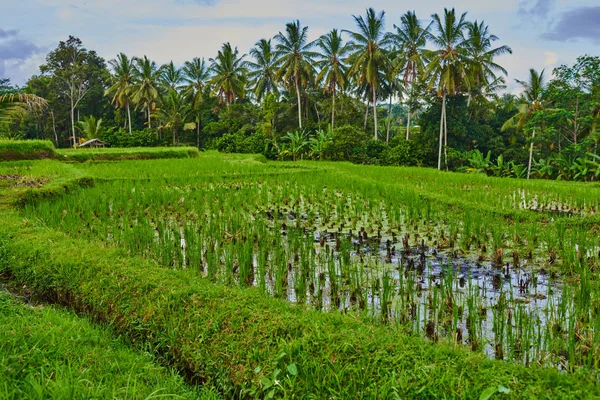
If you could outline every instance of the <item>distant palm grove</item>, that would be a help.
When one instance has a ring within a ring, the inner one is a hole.
[[[39,74],[31,77],[23,88],[14,87],[8,79],[0,79],[0,138],[50,139],[59,147],[76,146],[85,140],[99,138],[114,147],[189,145],[226,152],[261,153],[270,159],[287,160],[311,159],[338,160],[384,165],[412,165],[522,178],[569,179],[591,181],[600,179],[600,158],[598,151],[600,112],[600,56],[583,55],[572,65],[563,65],[550,72],[531,69],[528,76],[517,77],[522,91],[519,96],[505,93],[508,76],[496,58],[513,52],[497,38],[483,21],[473,21],[451,8],[424,20],[411,11],[387,21],[385,13],[369,8],[364,15],[354,15],[354,30],[334,30],[312,41],[309,28],[298,21],[291,21],[271,38],[260,39],[246,54],[227,41],[213,57],[197,58],[176,66],[173,62],[160,66],[146,56],[134,57],[122,53],[107,62],[72,36],[48,54]]]

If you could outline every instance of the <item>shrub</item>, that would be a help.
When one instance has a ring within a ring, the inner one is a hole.
[[[369,136],[364,131],[360,130],[353,126],[346,125],[344,126],[338,127],[333,130],[333,140],[324,145],[323,154],[326,159],[337,161],[341,161],[346,160],[356,162],[365,162],[365,148],[366,144],[369,140]]]

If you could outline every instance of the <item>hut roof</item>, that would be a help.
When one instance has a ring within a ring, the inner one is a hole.
[[[98,139],[91,139],[79,145],[78,147],[86,147],[94,145],[102,145],[102,146],[106,145],[106,143]]]

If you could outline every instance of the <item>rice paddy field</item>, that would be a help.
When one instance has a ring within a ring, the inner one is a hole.
[[[66,163],[54,160],[0,162],[3,222],[0,228],[0,269],[4,280],[25,289],[35,302],[63,306],[125,338],[130,347],[151,353],[159,363],[176,370],[191,387],[204,387],[227,398],[523,398],[594,398],[600,395],[600,185],[592,184],[489,178],[481,175],[444,173],[426,169],[365,166],[319,162],[274,163],[259,156],[205,153],[193,158]]]

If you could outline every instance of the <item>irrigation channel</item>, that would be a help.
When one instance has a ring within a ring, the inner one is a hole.
[[[160,266],[190,270],[190,274],[228,285],[256,286],[266,294],[325,311],[357,312],[380,323],[398,324],[413,334],[426,336],[431,341],[446,340],[484,352],[491,357],[553,366],[566,371],[581,365],[599,367],[598,341],[597,292],[592,288],[590,267],[583,259],[595,260],[598,245],[560,227],[540,231],[538,223],[520,225],[497,223],[497,216],[457,211],[411,194],[393,193],[370,188],[358,190],[343,182],[323,181],[307,175],[281,184],[278,177],[263,176],[254,179],[189,181],[149,182],[129,180],[102,183],[57,199],[26,206],[24,213],[72,234],[124,248],[129,254],[142,255]],[[574,284],[555,266],[561,261],[570,260],[570,269],[577,268],[578,282]]]

